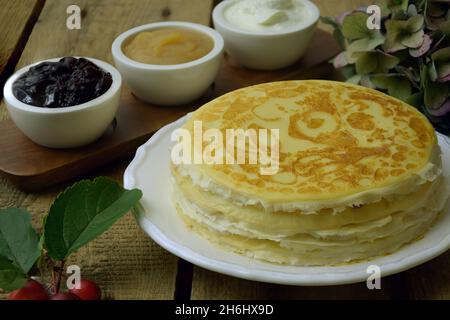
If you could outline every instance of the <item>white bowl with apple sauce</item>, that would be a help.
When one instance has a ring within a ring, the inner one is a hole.
[[[109,88],[104,93],[93,99],[83,103],[71,106],[54,108],[42,107],[27,104],[19,100],[13,93],[13,83],[18,79],[32,67],[44,62],[58,62],[61,58],[48,59],[31,64],[18,70],[9,78],[4,87],[3,93],[7,109],[13,121],[20,130],[31,140],[40,145],[51,148],[72,148],[86,145],[93,142],[102,136],[114,119],[119,103],[122,80],[120,73],[111,65],[103,61],[88,57],[81,57],[88,60],[104,71],[110,73],[112,78],[112,82]]]
[[[215,29],[221,34],[225,42],[225,51],[240,64],[251,69],[264,70],[273,70],[286,67],[294,63],[302,57],[310,43],[321,13],[316,5],[307,0],[225,0],[216,6],[213,12],[213,21]]]
[[[125,81],[135,96],[144,101],[147,102],[165,106],[178,105],[191,102],[200,97],[209,87],[214,81],[220,66],[221,60],[223,53],[224,42],[220,34],[213,29],[206,26],[194,23],[169,21],[148,24],[136,27],[125,32],[118,36],[113,43],[112,48],[112,53],[116,67],[121,73]],[[174,28],[192,30],[207,36],[213,41],[213,47],[207,54],[195,60],[183,63],[175,64],[152,64],[140,62],[132,59],[124,53],[123,46],[127,40],[132,38],[142,32],[147,31],[154,31],[164,28]]]

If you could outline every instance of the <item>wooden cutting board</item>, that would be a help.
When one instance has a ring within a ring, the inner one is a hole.
[[[331,70],[331,65],[327,62],[339,52],[339,48],[331,35],[321,30],[317,30],[310,46],[304,57],[295,64],[285,69],[274,71],[254,71],[239,66],[226,56],[216,79],[214,83],[201,99],[191,104],[177,107],[161,107],[144,103],[133,96],[128,88],[124,85],[122,92],[121,101],[115,122],[103,136],[96,142],[84,147],[72,149],[51,149],[39,146],[31,141],[20,132],[11,120],[0,121],[0,173],[7,177],[20,188],[27,191],[37,191],[87,173],[97,168],[133,155],[138,147],[142,144],[156,131],[165,125],[196,109],[206,102],[229,91],[239,88],[260,83],[280,80],[321,78],[327,75]]]

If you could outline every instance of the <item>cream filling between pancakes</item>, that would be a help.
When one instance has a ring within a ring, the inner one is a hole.
[[[390,253],[396,250],[401,246],[416,239],[425,232],[445,205],[449,188],[444,179],[438,179],[428,187],[421,198],[414,201],[409,197],[405,203],[415,202],[413,205],[406,206],[404,210],[395,210],[387,215],[379,213],[380,218],[358,223],[351,223],[338,228],[310,230],[289,234],[278,234],[263,232],[247,224],[243,221],[229,221],[229,209],[225,210],[226,214],[206,212],[203,203],[201,208],[185,197],[184,193],[175,184],[173,196],[179,212],[188,225],[201,234],[214,242],[225,246],[235,251],[272,262],[303,265],[326,264],[337,264]]]
[[[302,233],[321,238],[335,238],[342,239],[357,236],[369,239],[386,236],[380,232],[380,228],[394,224],[408,215],[412,215],[424,208],[440,208],[442,199],[436,199],[436,194],[445,194],[445,184],[443,179],[438,179],[433,183],[426,185],[420,190],[394,202],[377,203],[358,208],[348,209],[338,214],[334,214],[329,212],[312,215],[305,215],[289,213],[268,213],[251,206],[240,206],[226,201],[218,197],[188,186],[186,180],[173,185],[173,198],[188,216],[200,223],[206,224],[220,232],[239,234],[247,237],[276,240],[292,237]],[[376,230],[375,234],[370,234],[370,230]]]
[[[300,210],[304,214],[313,214],[323,209],[330,208],[336,213],[344,210],[348,207],[359,206],[376,202],[382,199],[395,199],[395,197],[404,195],[419,190],[422,185],[435,180],[441,175],[441,151],[437,144],[433,149],[429,162],[416,172],[404,180],[398,183],[379,188],[373,188],[365,191],[350,195],[333,199],[325,199],[320,201],[282,202],[269,202],[259,198],[252,198],[242,193],[238,193],[224,186],[217,183],[209,177],[203,174],[198,170],[196,165],[187,165],[183,164],[176,166],[176,170],[183,176],[190,178],[192,184],[206,191],[219,195],[225,199],[239,204],[244,206],[251,205],[261,205],[267,211],[274,212],[278,211],[291,212]]]
[[[327,246],[321,246],[305,243],[301,245],[291,246],[288,242],[284,241],[279,242],[268,240],[246,238],[238,235],[226,233],[219,233],[207,227],[206,225],[198,223],[182,213],[181,209],[177,208],[186,224],[199,234],[212,242],[235,252],[246,255],[252,258],[280,264],[313,266],[314,265],[336,265],[365,260],[384,255],[394,252],[403,246],[417,239],[427,231],[434,221],[439,211],[430,211],[431,214],[426,222],[421,224],[417,224],[407,229],[400,233],[396,233],[391,237],[380,238],[373,241],[369,241],[347,245],[335,246],[331,245]]]
[[[352,85],[322,81],[289,81],[263,84],[234,91],[207,103],[195,112],[183,126],[194,138],[189,141],[191,148],[183,152],[194,157],[194,164],[172,165],[174,203],[183,219],[196,231],[213,242],[252,257],[278,263],[306,265],[332,265],[370,258],[390,253],[424,234],[442,210],[449,192],[447,183],[442,176],[442,165],[435,132],[426,117],[402,102],[376,91]],[[204,156],[203,146],[209,147],[209,140],[195,141],[195,136],[210,129],[219,129],[221,134],[217,140],[227,143],[227,129],[279,129],[279,143],[278,172],[271,176],[263,176],[260,169],[267,166],[262,162],[257,164],[231,162],[208,164],[195,161],[196,156]],[[202,122],[200,131],[197,120]]]
[[[337,213],[331,208],[321,210],[313,214],[304,214],[300,211],[292,212],[271,212],[258,205],[241,205],[228,200],[211,192],[204,191],[202,188],[192,185],[189,178],[181,176],[176,169],[172,169],[175,197],[188,202],[197,207],[209,217],[218,221],[226,221],[227,226],[232,223],[240,225],[252,230],[256,230],[262,233],[261,237],[274,236],[279,236],[283,237],[296,234],[300,232],[333,229],[337,229],[350,224],[355,225],[384,218],[396,212],[403,211],[413,211],[423,207],[436,190],[439,180],[422,184],[417,190],[406,195],[399,195],[385,198],[373,203],[355,207],[348,207]]]

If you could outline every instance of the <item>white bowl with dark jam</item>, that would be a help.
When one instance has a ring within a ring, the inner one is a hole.
[[[120,74],[111,64],[92,58],[66,57],[43,60],[25,67],[16,72],[9,78],[4,87],[4,97],[9,114],[16,125],[26,136],[39,145],[51,148],[71,148],[83,146],[92,143],[101,137],[112,122],[118,109],[122,80]]]

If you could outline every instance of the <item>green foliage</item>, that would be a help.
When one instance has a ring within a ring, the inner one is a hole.
[[[66,259],[68,255],[95,238],[104,232],[135,205],[142,196],[142,192],[138,190],[127,190],[120,187],[117,183],[110,179],[101,177],[91,181],[82,181],[77,183],[60,194],[51,207],[45,223],[44,230],[45,246],[48,252],[49,256],[56,260],[62,260]]]
[[[39,243],[39,238],[35,231],[31,225],[31,215],[25,210],[17,208],[8,208],[0,211],[0,256],[2,256],[9,260],[25,274],[29,271],[36,261],[40,254]]]
[[[407,48],[418,48],[423,42],[424,33],[423,29],[424,17],[421,15],[411,16],[408,20],[396,20],[390,19],[385,22],[387,36],[385,45],[386,51],[393,52],[401,50]]]
[[[356,56],[356,70],[359,74],[364,75],[375,73],[386,73],[391,69],[398,64],[399,60],[397,57],[387,54],[381,51],[375,50],[377,51],[368,51],[358,52],[353,55]]]
[[[0,256],[0,288],[6,291],[12,291],[17,289],[23,286],[26,281],[26,277],[23,273],[18,267],[13,264],[13,262],[2,256]]]
[[[369,16],[363,8],[348,13],[339,19],[327,17],[321,20],[334,27],[334,35],[341,35],[340,42],[343,46],[344,51],[334,58],[333,64],[337,68],[345,68],[344,74],[347,81],[376,88],[417,107],[428,116],[437,129],[447,133],[450,131],[450,1],[426,0],[379,0],[375,2],[381,9],[382,16],[380,29],[369,30],[367,23]]]
[[[369,16],[365,13],[358,11],[351,14],[347,15],[344,19],[342,26],[342,32],[345,37],[351,40],[355,40],[360,39],[371,37],[371,33],[374,31],[368,29],[366,23]]]
[[[64,261],[72,253],[110,228],[117,220],[134,207],[142,196],[142,192],[136,189],[132,190],[126,190],[110,178],[100,177],[92,181],[86,180],[79,182],[68,188],[58,196],[52,205],[48,214],[44,219],[44,233],[40,238],[31,225],[31,215],[23,209],[15,208],[0,210],[0,288],[6,291],[11,291],[19,288],[24,285],[33,266],[40,264],[35,261],[47,261],[47,255],[40,255],[45,253],[52,259],[50,265],[54,265],[56,261]]]

